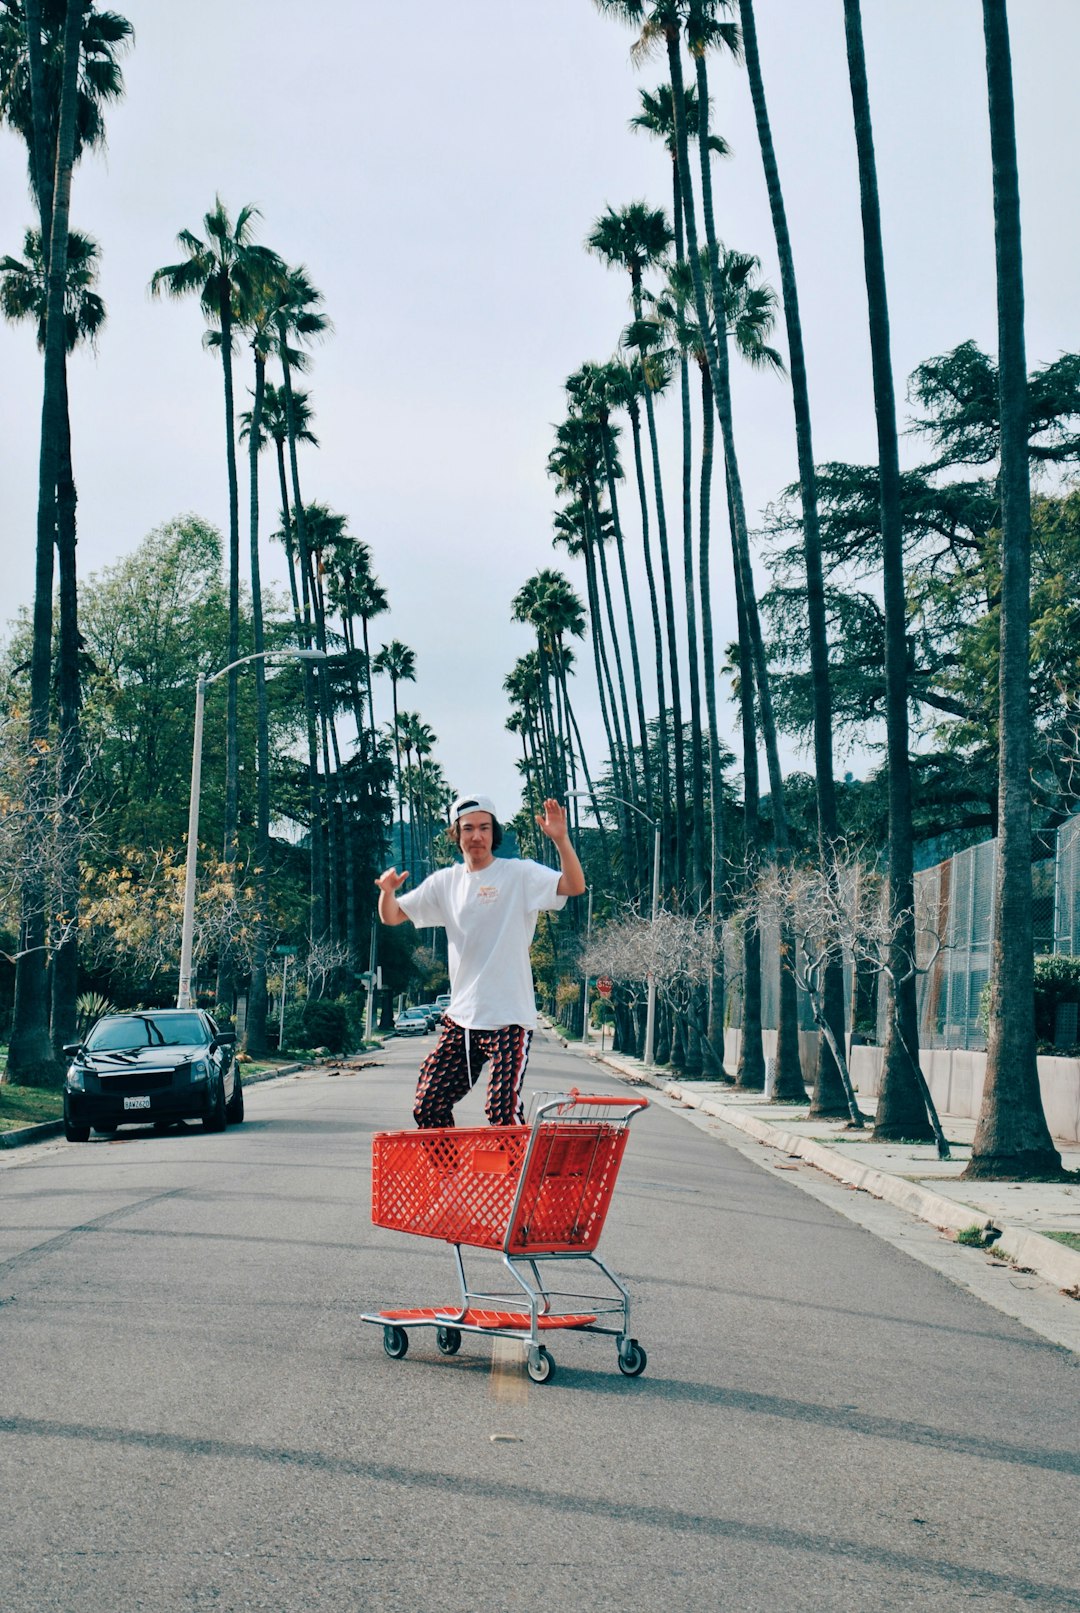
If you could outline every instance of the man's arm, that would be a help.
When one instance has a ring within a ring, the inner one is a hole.
[[[544,801],[544,814],[537,816],[536,821],[541,830],[554,845],[559,857],[561,872],[556,893],[565,896],[581,895],[586,889],[586,881],[580,861],[569,839],[565,809],[554,798]]]
[[[408,870],[398,874],[395,868],[389,868],[375,882],[380,891],[378,910],[380,921],[389,926],[394,926],[406,921],[408,915],[398,902],[396,894],[408,877]]]

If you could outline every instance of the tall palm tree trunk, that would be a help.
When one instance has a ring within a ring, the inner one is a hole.
[[[308,785],[311,851],[311,941],[320,943],[328,934],[328,904],[325,797],[319,775],[317,717],[319,687],[314,667],[305,661],[304,669],[308,756]],[[287,432],[295,533],[300,574],[305,583],[309,570],[303,502],[300,493],[293,390],[289,363],[283,358],[282,373],[286,405]],[[311,628],[305,608],[302,626],[302,647],[312,648]],[[283,318],[279,323],[279,335],[282,355],[287,351],[287,332]]]
[[[735,581],[737,608],[744,807],[744,878],[748,886],[759,876],[761,844],[758,741],[755,707],[754,667],[743,597],[741,574],[735,566]],[[741,1089],[759,1091],[764,1088],[765,1064],[763,1041],[762,964],[761,933],[751,908],[744,925],[742,1026],[735,1084]]]
[[[999,820],[989,1038],[983,1099],[966,1178],[1017,1178],[1057,1176],[1062,1160],[1052,1141],[1043,1111],[1035,1052],[1031,856],[1030,749],[1030,476],[1028,454],[1028,406],[1020,213],[1010,44],[1005,0],[982,0],[993,168],[999,345],[999,396],[1001,431],[1002,576],[1000,618],[999,773]]]
[[[713,340],[701,263],[689,155],[679,29],[673,24],[665,28],[672,82],[680,178],[682,182],[684,218],[697,315],[708,363],[723,448],[736,570],[743,592],[743,605],[752,653],[757,700],[769,778],[775,843],[778,857],[786,860],[790,851],[782,775],[766,654],[756,599],[743,494],[734,437],[730,379],[730,363],[726,325]],[[805,1095],[798,1044],[797,997],[782,943],[776,1058],[776,1097],[783,1099]],[[698,140],[702,189],[702,214],[705,230],[714,309],[719,327],[726,304],[719,273],[718,243],[713,219],[708,120],[709,92],[703,55],[697,61],[699,108]]]
[[[618,500],[606,415],[602,420],[602,437],[605,465],[605,475],[619,567],[623,604],[627,625],[641,756],[641,769],[646,802],[653,807],[652,766],[647,728],[637,635]]]
[[[845,33],[859,170],[864,256],[879,463],[885,627],[885,662],[889,821],[888,840],[888,895],[893,938],[889,987],[889,1014],[874,1132],[875,1138],[930,1140],[933,1136],[915,1064],[918,1059],[918,1028],[915,983],[910,961],[915,957],[913,842],[908,716],[906,601],[898,444],[887,298],[876,169],[859,0],[844,0]]]
[[[668,672],[670,676],[675,799],[674,822],[674,876],[681,887],[684,878],[686,861],[685,840],[685,809],[686,793],[684,739],[682,725],[681,692],[671,570],[666,515],[652,393],[646,381],[645,392],[646,417],[652,463],[654,499],[657,521],[657,536],[662,572]]]
[[[640,407],[634,398],[629,405],[634,453],[636,483],[640,508],[643,552],[652,621],[658,712],[660,811],[663,844],[668,844],[672,809],[667,698],[664,668],[664,643],[650,538],[650,525],[641,437]]]
[[[255,382],[249,438],[249,536],[254,662],[256,685],[256,828],[254,852],[258,904],[245,1031],[246,1052],[257,1057],[265,1052],[268,1003],[267,970],[270,916],[270,803],[269,710],[263,654],[265,647],[259,544],[259,506],[258,459],[265,385],[265,360],[256,348],[255,355]]]
[[[303,662],[303,681],[308,762],[308,804],[310,827],[310,874],[309,883],[310,917],[309,929],[312,937],[319,937],[325,932],[323,841],[317,830],[321,811],[321,794],[319,789],[317,716],[313,670],[308,662]],[[310,626],[306,619],[297,577],[297,556],[286,478],[284,444],[278,441],[277,450],[283,530],[292,605],[298,645],[311,648]]]
[[[701,714],[700,669],[697,638],[697,606],[693,564],[692,456],[692,434],[689,359],[685,352],[680,352],[679,364],[682,443],[683,569],[688,628],[688,662],[691,711],[691,781],[693,806],[692,855],[692,881],[695,892],[702,892],[705,883],[704,800],[704,769]],[[672,152],[674,249],[677,264],[685,261],[685,231],[677,152]]]
[[[828,878],[833,868],[838,832],[833,764],[832,711],[822,553],[807,374],[793,252],[762,77],[753,0],[740,0],[743,49],[754,110],[779,262],[789,358],[802,512],[813,708],[815,776],[819,861]],[[820,1039],[810,1114],[816,1118],[846,1116],[848,1112],[843,1082],[825,1036]],[[839,1046],[843,1046],[845,1023],[843,969],[839,959],[827,965],[823,989],[824,1013]]]
[[[60,813],[58,887],[58,913],[61,935],[53,955],[51,977],[51,1034],[58,1057],[64,1045],[74,1039],[77,1027],[76,1001],[78,993],[78,917],[80,893],[79,832],[81,779],[83,763],[80,723],[80,696],[76,524],[77,496],[72,467],[70,421],[65,354],[61,434],[57,494],[57,549],[59,577],[59,612],[58,697]]]
[[[612,597],[605,545],[599,541],[597,547],[605,610],[615,663],[625,743],[626,766],[631,801],[637,804],[640,796],[637,770],[634,764],[633,733],[625,675]]]
[[[708,730],[710,801],[709,898],[713,959],[708,997],[708,1029],[704,1074],[723,1076],[722,1053],[725,1014],[724,991],[724,962],[721,941],[724,874],[723,783],[719,741],[710,573],[711,525],[711,492],[715,453],[714,407],[707,365],[700,364],[702,399],[702,444],[699,499],[699,574],[702,620],[702,648]]]
[[[71,182],[76,136],[76,110],[83,10],[79,0],[68,0],[64,29],[62,82],[51,217],[43,220],[42,238],[49,240],[43,392],[39,465],[29,729],[30,752],[47,743],[52,656],[53,554],[56,535],[56,497],[63,426],[64,371],[66,350],[65,295]],[[14,1009],[8,1056],[8,1078],[28,1083],[55,1081],[64,1067],[53,1052],[48,1025],[46,881],[40,858],[31,850],[22,884],[19,953],[16,965]],[[38,836],[44,817],[42,771],[29,768],[31,834]],[[41,14],[37,0],[28,0],[25,17],[31,63],[36,52],[40,74]],[[43,174],[48,158],[43,143],[36,155],[38,172]],[[33,117],[44,129],[44,105],[40,93]]]
[[[231,664],[239,658],[239,571],[239,502],[234,409],[234,383],[232,363],[232,290],[227,270],[222,272],[219,302],[225,414],[229,521],[228,576],[228,660]],[[239,668],[234,667],[227,679],[226,750],[223,857],[226,867],[234,870],[237,862],[237,838],[239,785],[238,708]],[[226,940],[219,947],[216,989],[216,1001],[231,1010],[235,984],[233,951]]]

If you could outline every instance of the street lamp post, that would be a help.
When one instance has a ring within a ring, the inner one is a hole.
[[[305,649],[285,649],[259,652],[240,658],[208,676],[201,672],[197,680],[184,893],[179,981],[177,1007],[183,1009],[191,1008],[191,989],[198,836],[201,784],[201,760],[206,688],[237,667],[256,661],[282,658],[320,661],[326,658],[322,651]]]
[[[658,911],[660,872],[661,824],[659,819],[654,819],[635,804],[620,797],[612,796],[612,800],[617,801],[650,823],[654,831],[654,849],[652,875],[651,914],[650,924],[655,927]],[[656,981],[654,972],[650,969],[647,976],[647,1003],[644,1058],[645,1065],[651,1065],[654,1057],[656,1009]],[[569,796],[592,800],[588,791],[570,791]]]

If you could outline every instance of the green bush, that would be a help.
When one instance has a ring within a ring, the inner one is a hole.
[[[285,1038],[287,1046],[307,1048],[324,1047],[335,1053],[345,1052],[352,1046],[355,1039],[348,1006],[345,1002],[328,999],[309,999],[295,1005],[287,1012],[285,1022]]]
[[[1038,1040],[1053,1043],[1055,1036],[1057,1007],[1061,1004],[1072,1003],[1080,1005],[1080,957],[1062,954],[1037,956],[1034,961],[1035,995],[1035,1027]]]
[[[1056,1015],[1059,1004],[1076,1003],[1080,1009],[1080,957],[1066,954],[1036,955],[1034,962],[1034,1012],[1036,1037],[1039,1053],[1070,1053],[1073,1049],[1056,1044]],[[981,992],[979,1006],[979,1024],[986,1035],[989,1029],[990,985],[988,981]]]

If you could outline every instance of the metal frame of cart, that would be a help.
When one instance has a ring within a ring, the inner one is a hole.
[[[434,1328],[440,1353],[455,1355],[466,1332],[521,1341],[529,1376],[538,1383],[550,1379],[555,1362],[541,1339],[555,1330],[569,1330],[615,1337],[620,1372],[637,1377],[646,1366],[646,1351],[630,1334],[630,1300],[627,1288],[596,1253],[633,1117],[649,1105],[644,1097],[605,1097],[572,1093],[536,1095],[531,1124],[517,1127],[456,1128],[377,1134],[373,1140],[372,1223],[445,1241],[453,1247],[459,1290],[457,1305],[402,1308],[362,1314],[361,1320],[383,1327],[384,1350],[395,1360],[406,1356],[411,1328]],[[514,1288],[497,1293],[470,1286],[462,1254],[463,1246],[497,1252]],[[542,1273],[568,1261],[586,1262],[606,1279],[606,1290],[598,1295],[549,1287]]]

